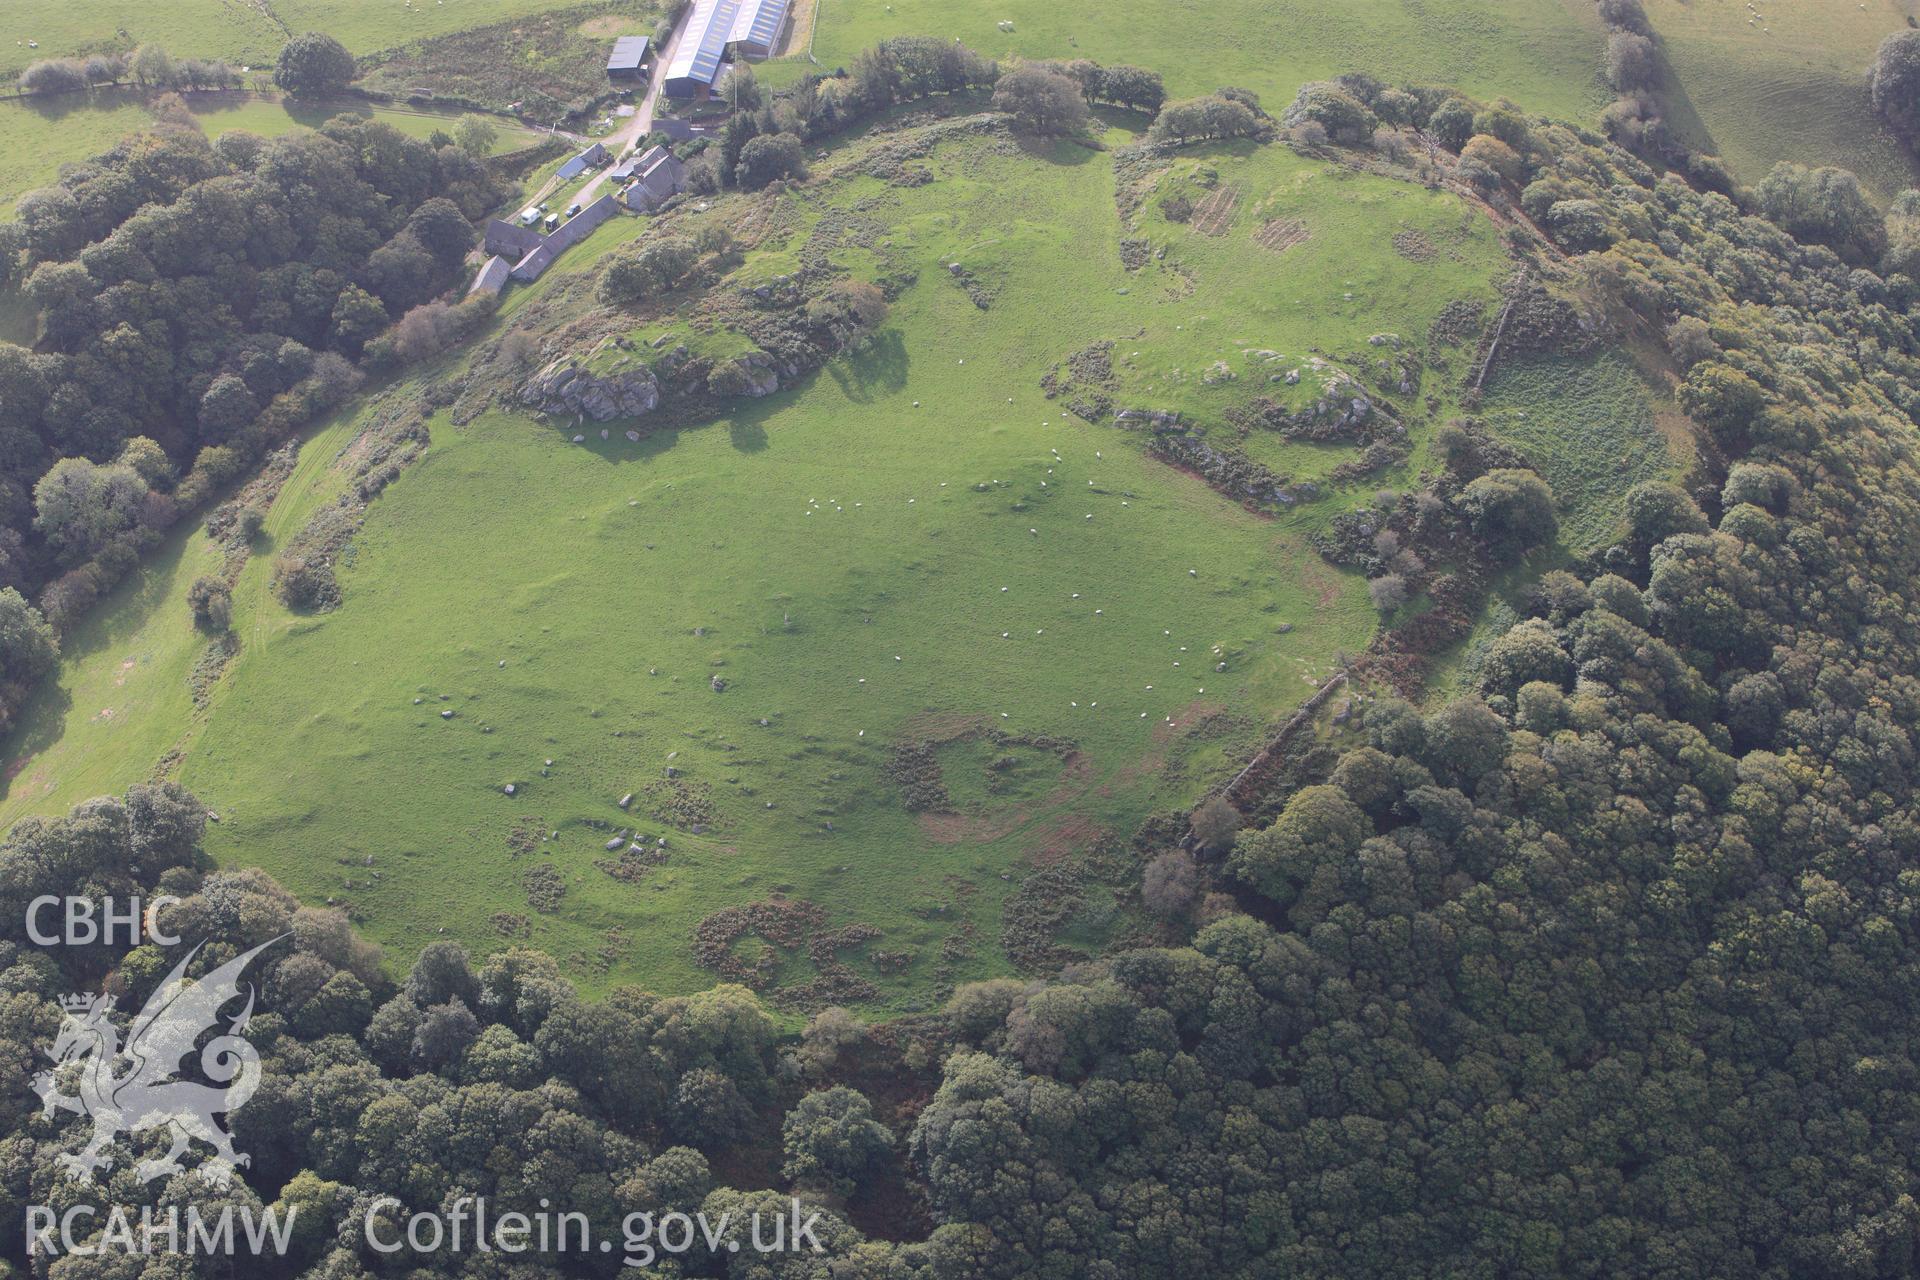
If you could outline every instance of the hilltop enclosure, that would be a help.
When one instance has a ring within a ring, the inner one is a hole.
[[[1323,565],[1304,539],[1338,504],[1242,504],[1113,416],[1130,406],[1184,415],[1191,440],[1228,453],[1267,446],[1229,421],[1259,397],[1310,408],[1345,362],[1372,381],[1383,333],[1422,353],[1448,304],[1488,312],[1505,265],[1493,226],[1458,197],[1241,142],[1149,162],[1064,142],[1033,148],[962,119],[852,140],[808,187],[683,208],[662,226],[687,237],[723,224],[737,247],[722,280],[620,312],[594,311],[587,296],[607,258],[577,253],[508,303],[509,325],[613,378],[642,354],[728,358],[805,262],[822,262],[895,293],[890,318],[854,351],[707,426],[626,436],[510,412],[424,409],[432,447],[373,504],[340,560],[337,610],[292,615],[270,595],[272,559],[351,482],[357,430],[412,411],[407,387],[307,442],[232,593],[237,652],[176,747],[180,776],[221,814],[209,844],[222,859],[262,864],[312,900],[345,905],[372,935],[403,951],[443,932],[481,950],[531,938],[591,986],[618,979],[696,990],[746,956],[771,993],[801,1009],[832,996],[910,1010],[960,980],[1044,963],[1132,928],[1113,898],[1134,828],[1155,809],[1188,807],[1372,630],[1361,583]],[[155,566],[119,603],[115,631],[71,646],[65,682],[76,701],[42,709],[35,736],[65,729],[11,784],[9,810],[43,809],[149,767],[155,749],[130,708],[180,681],[200,641],[172,625],[186,607]],[[818,903],[825,915],[797,935],[748,915],[758,951],[701,952],[695,934],[772,903]],[[1357,447],[1327,443],[1285,459],[1294,485],[1333,485]],[[1236,193],[1231,208],[1196,226],[1161,210],[1210,189]],[[1443,396],[1471,349],[1440,345],[1427,391]],[[500,373],[489,342],[464,382],[470,397]],[[1380,410],[1430,420],[1420,400],[1390,385]],[[1072,873],[1027,881],[1063,859]]]

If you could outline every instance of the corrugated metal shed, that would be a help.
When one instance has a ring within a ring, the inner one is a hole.
[[[730,41],[737,46],[737,54],[756,59],[770,57],[785,25],[790,8],[790,0],[743,0],[731,30]]]
[[[571,158],[556,171],[556,177],[561,180],[569,180],[584,173],[589,169],[605,164],[611,157],[603,145],[596,142],[575,156]]]
[[[607,64],[608,76],[619,78],[632,78],[636,76],[645,62],[649,51],[650,37],[642,35],[617,37]]]
[[[662,86],[669,97],[691,97],[711,88],[718,78],[732,31],[742,5],[742,0],[697,0],[669,64]]]

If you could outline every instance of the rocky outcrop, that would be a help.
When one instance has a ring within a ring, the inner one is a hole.
[[[529,379],[520,389],[520,402],[540,412],[557,415],[579,415],[596,422],[641,416],[652,411],[660,403],[660,385],[650,368],[640,366],[600,375],[588,372],[571,359],[564,358],[547,365]]]
[[[712,394],[725,398],[757,398],[772,394],[782,386],[782,369],[779,362],[767,352],[755,350],[715,365],[707,376],[707,388]]]
[[[1177,411],[1153,410],[1141,408],[1124,408],[1115,415],[1115,424],[1128,429],[1146,428],[1156,432],[1182,430],[1181,414]]]
[[[1297,411],[1266,397],[1258,397],[1244,410],[1230,411],[1227,416],[1238,425],[1274,431],[1287,438],[1320,442],[1349,441],[1365,444],[1377,439],[1394,440],[1405,438],[1405,430],[1386,405],[1373,399],[1358,380],[1315,359],[1310,372],[1321,380],[1321,394]],[[1291,384],[1296,381],[1291,370],[1286,380]]]
[[[791,309],[804,305],[806,298],[800,282],[790,275],[780,275],[767,282],[759,284],[743,284],[739,286],[739,293],[752,304],[766,308]]]
[[[781,378],[774,359],[764,352],[754,351],[736,358],[733,362],[740,372],[743,380],[742,395],[751,398],[764,397],[780,389]]]
[[[1311,481],[1292,482],[1247,456],[1243,451],[1218,449],[1199,435],[1185,431],[1157,431],[1148,445],[1149,452],[1170,463],[1194,472],[1219,492],[1247,506],[1264,510],[1285,509],[1319,496],[1319,488]]]

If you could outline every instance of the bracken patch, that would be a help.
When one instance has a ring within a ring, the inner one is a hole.
[[[523,816],[515,821],[506,839],[510,855],[515,858],[534,853],[537,849],[545,828],[544,819],[533,816]]]
[[[540,913],[551,913],[557,910],[566,892],[566,886],[560,873],[551,863],[541,862],[529,867],[522,880],[529,906]]]
[[[706,916],[695,928],[693,948],[695,962],[719,975],[723,980],[737,982],[759,991],[771,985],[784,958],[780,953],[797,950],[826,919],[824,908],[806,900],[771,899],[723,909]],[[736,941],[752,936],[768,944],[752,963],[732,950]]]
[[[494,913],[490,918],[490,922],[495,931],[503,938],[523,939],[531,937],[532,927],[530,918],[524,914],[503,911]]]
[[[1438,256],[1438,250],[1431,240],[1424,232],[1416,230],[1406,230],[1395,234],[1392,238],[1392,246],[1396,253],[1410,261],[1423,263],[1431,261]]]
[[[595,860],[595,867],[616,880],[629,884],[637,883],[647,877],[654,869],[669,860],[667,851],[658,847],[629,844],[627,848],[614,858]]]
[[[648,783],[640,789],[649,813],[656,820],[685,831],[712,826],[715,817],[711,789],[708,785],[677,778],[662,778]]]
[[[1040,869],[1027,877],[1005,903],[1002,920],[1002,947],[1015,968],[1022,973],[1037,974],[1055,970],[1064,965],[1086,958],[1079,951],[1057,945],[1055,938],[1083,903],[1082,874],[1070,864]]]
[[[951,800],[943,779],[942,771],[934,743],[923,740],[898,744],[893,750],[886,769],[888,777],[901,788],[903,806],[910,812],[921,813],[943,813],[951,811]]]

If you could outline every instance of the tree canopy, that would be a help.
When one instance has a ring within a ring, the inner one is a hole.
[[[1009,112],[1017,129],[1025,133],[1053,136],[1077,133],[1085,127],[1089,114],[1081,86],[1068,76],[1039,66],[1017,65],[1005,71],[996,83],[992,100],[994,109]]]
[[[319,32],[308,32],[292,38],[279,52],[274,74],[274,82],[291,96],[321,98],[341,94],[353,81],[357,73],[354,58],[338,40]]]

